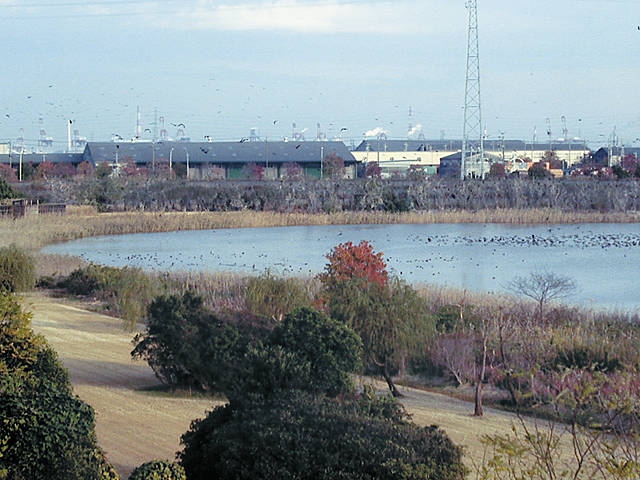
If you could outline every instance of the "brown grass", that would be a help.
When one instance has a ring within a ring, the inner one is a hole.
[[[87,207],[69,207],[67,215],[37,215],[16,219],[0,218],[0,246],[15,243],[31,251],[36,251],[46,245],[86,237],[133,233],[232,228],[343,224],[401,224],[456,223],[500,223],[519,224],[612,222],[621,223],[638,222],[640,218],[634,214],[602,213],[568,213],[555,210],[540,209],[534,210],[508,210],[500,209],[472,211],[441,211],[398,213],[374,212],[346,212],[327,214],[305,214],[243,211],[235,212],[152,212],[98,213]]]

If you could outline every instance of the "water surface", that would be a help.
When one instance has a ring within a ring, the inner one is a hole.
[[[570,302],[588,306],[637,310],[640,306],[640,297],[637,286],[637,274],[640,263],[640,224],[594,224],[539,226],[517,226],[498,224],[428,224],[424,225],[385,225],[311,226],[190,231],[94,237],[46,247],[45,252],[76,255],[96,263],[115,266],[131,265],[157,271],[174,270],[229,271],[257,274],[269,269],[276,274],[315,274],[322,271],[326,263],[325,255],[336,245],[347,241],[358,242],[366,239],[379,251],[383,252],[390,271],[411,283],[431,283],[477,291],[503,291],[512,278],[536,271],[547,271],[568,276],[574,279],[578,288]]]

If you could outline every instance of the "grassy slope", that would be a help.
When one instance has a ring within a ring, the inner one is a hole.
[[[159,383],[146,363],[132,361],[130,355],[132,335],[123,332],[120,320],[77,308],[69,303],[50,299],[38,294],[32,294],[25,298],[25,304],[33,313],[33,327],[36,332],[42,334],[56,351],[70,373],[75,393],[94,408],[96,415],[96,427],[99,443],[124,480],[136,466],[155,458],[172,460],[179,449],[179,438],[189,427],[191,420],[203,417],[206,411],[212,409],[215,404],[211,399],[195,398],[174,398],[141,390]]]
[[[123,479],[138,465],[155,458],[174,460],[175,452],[180,449],[179,438],[189,427],[191,420],[202,417],[216,405],[216,401],[199,397],[177,398],[150,392],[143,389],[159,384],[147,365],[141,362],[133,362],[130,357],[132,335],[122,331],[120,320],[84,310],[66,300],[51,299],[36,293],[25,297],[25,304],[33,313],[33,326],[35,331],[45,336],[70,372],[76,394],[96,410],[96,429],[99,442]],[[403,401],[417,424],[425,425],[437,424],[444,428],[455,442],[465,446],[469,460],[480,458],[483,450],[479,441],[483,434],[499,432],[506,433],[515,419],[511,414],[487,408],[483,419],[472,417],[473,404],[437,394],[404,388],[405,397]]]

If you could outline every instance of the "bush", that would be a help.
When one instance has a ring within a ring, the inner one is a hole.
[[[275,278],[269,271],[264,274],[250,279],[247,287],[246,296],[247,307],[253,314],[271,318],[277,321],[282,321],[285,315],[297,308],[310,305],[310,300],[304,287],[301,283],[299,279],[291,278]]]
[[[8,172],[4,174],[8,177],[6,178],[0,176],[0,196],[0,200],[7,199],[15,198],[19,196],[18,192],[8,184],[7,179],[12,180],[15,178],[15,174],[11,168]],[[0,169],[0,175],[4,173]]]
[[[331,319],[325,314],[306,308],[291,313],[270,333],[235,325],[222,320],[204,307],[202,298],[188,290],[183,295],[161,296],[154,300],[148,310],[149,322],[145,331],[134,338],[136,345],[131,353],[132,357],[146,360],[158,378],[170,387],[193,387],[204,390],[224,393],[231,402],[239,401],[248,394],[269,396],[286,389],[298,389],[334,395],[352,388],[350,376],[359,366],[361,343],[357,336],[350,328]]]
[[[410,422],[402,406],[390,397],[377,397],[368,390],[363,396],[339,400],[313,396],[302,392],[289,391],[268,399],[259,399],[234,406],[229,404],[214,409],[205,419],[193,421],[190,430],[181,437],[184,448],[179,454],[179,460],[190,480],[217,478],[221,480],[268,479],[313,479],[386,480],[405,479],[462,480],[466,470],[462,463],[462,451],[437,426],[420,427]]]
[[[245,346],[238,329],[227,323],[221,321],[203,306],[203,299],[190,290],[181,295],[159,296],[148,307],[148,323],[145,331],[134,338],[135,348],[131,353],[132,357],[146,360],[158,378],[167,385],[173,388],[181,386],[200,388],[206,390],[223,391],[229,379],[234,377],[237,359],[244,354]]]
[[[355,332],[344,324],[332,319],[325,314],[308,308],[302,308],[288,315],[283,322],[275,328],[270,339],[270,343],[281,346],[296,355],[299,364],[309,364],[308,377],[304,379],[304,389],[318,393],[324,393],[331,396],[350,391],[353,387],[351,376],[360,366],[360,360],[362,348],[362,342]]]
[[[158,460],[154,460],[143,464],[134,469],[129,477],[129,480],[186,480],[186,476],[184,470],[180,465],[173,462]]]
[[[138,321],[144,317],[148,306],[152,299],[155,292],[154,284],[149,276],[139,268],[124,267],[120,268],[92,264],[73,271],[65,278],[58,282],[58,287],[63,288],[73,295],[94,296],[106,302],[107,308],[124,320],[126,328],[133,329]]]
[[[104,281],[101,274],[103,267],[91,264],[86,267],[72,271],[66,278],[61,279],[58,283],[58,287],[65,289],[69,294],[76,295],[87,296],[94,295],[104,288]]]
[[[68,375],[55,354],[46,344],[42,338],[35,335],[30,328],[30,315],[22,311],[16,299],[11,294],[1,293],[0,298],[0,316],[3,320],[0,324],[0,419],[0,478],[22,480],[58,479],[69,480],[116,480],[117,476],[98,446],[94,430],[94,413],[92,408],[73,394]]]
[[[299,390],[332,396],[351,391],[353,386],[350,375],[360,367],[361,342],[358,336],[347,326],[330,318],[326,314],[307,308],[302,308],[290,314],[262,342],[255,342],[247,348],[246,353],[233,362],[237,369],[234,374],[234,381],[229,383],[225,392],[231,403],[240,402],[247,396],[256,396],[269,397],[280,394],[283,390]]]
[[[27,291],[33,288],[35,284],[35,263],[32,257],[22,249],[13,244],[9,246],[0,248],[0,291],[12,292]]]

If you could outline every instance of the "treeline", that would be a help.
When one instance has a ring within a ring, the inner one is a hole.
[[[548,179],[511,177],[502,179],[472,180],[461,181],[437,177],[398,179],[381,179],[282,181],[199,181],[148,179],[133,177],[121,177],[83,178],[62,180],[60,179],[16,185],[24,195],[52,202],[95,205],[102,211],[231,211],[244,210],[312,213],[346,211],[380,211],[397,212],[430,210],[527,209],[551,208],[566,212],[619,212],[640,211],[640,182],[636,179],[605,180],[589,179]]]

